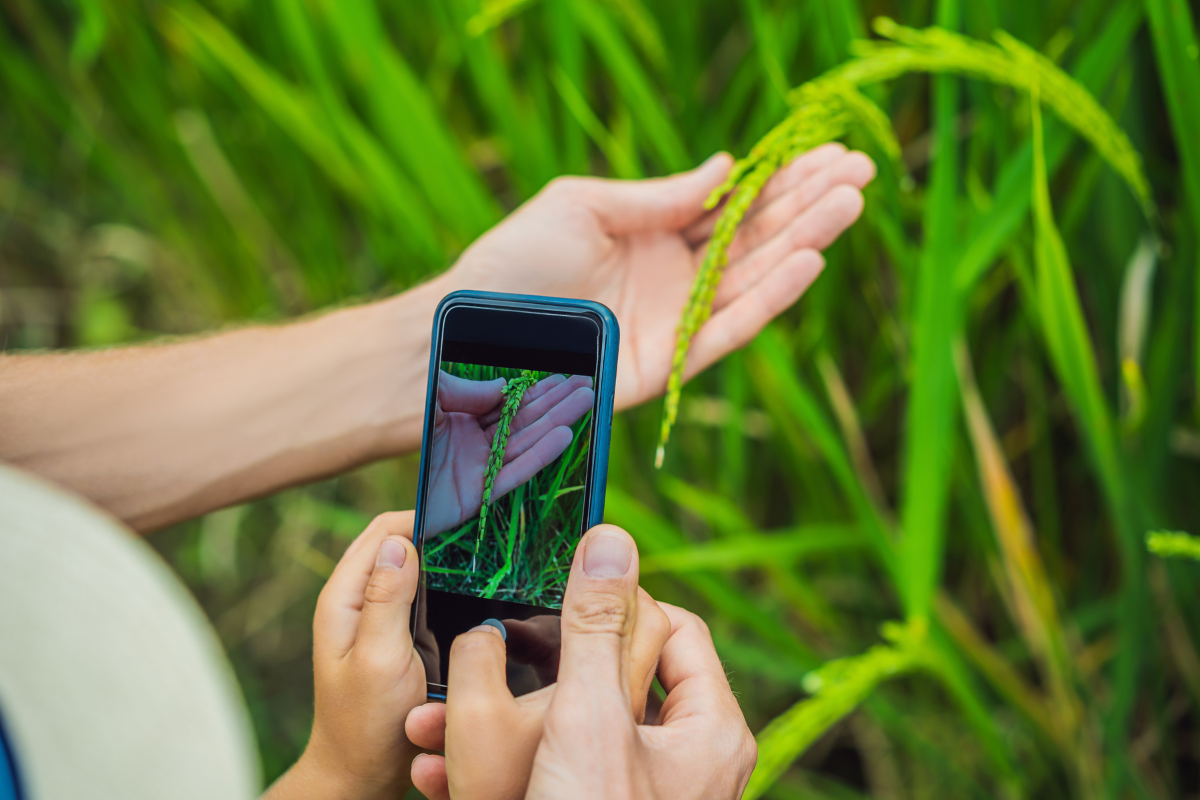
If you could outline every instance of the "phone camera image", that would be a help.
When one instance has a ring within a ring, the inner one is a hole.
[[[424,529],[426,582],[430,589],[559,609],[576,542],[581,530],[594,393],[592,376],[442,361],[438,381],[437,408],[432,448],[427,512]]]
[[[576,546],[588,525],[595,467],[594,448],[602,325],[585,315],[523,313],[509,309],[451,308],[445,316],[436,350],[423,460],[418,543],[422,558],[422,579],[414,637],[423,656],[433,696],[447,682],[449,649],[456,636],[483,623],[494,627],[505,637],[510,687],[516,695],[545,686],[556,679],[559,647],[559,615]]]

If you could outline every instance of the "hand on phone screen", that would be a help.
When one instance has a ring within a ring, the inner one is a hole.
[[[505,380],[473,381],[439,372],[437,400],[430,452],[429,490],[424,532],[425,537],[437,535],[464,522],[480,512],[485,472],[502,406]],[[594,399],[591,377],[551,375],[526,390],[511,427],[503,456],[503,465],[496,478],[491,497],[493,501],[523,484],[562,454],[572,441],[571,426],[591,410]]]

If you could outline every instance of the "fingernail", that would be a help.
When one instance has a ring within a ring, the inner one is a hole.
[[[491,632],[504,638],[504,636],[498,628],[488,624],[481,624],[468,630],[468,632],[478,632],[480,631]]]
[[[399,542],[390,538],[384,540],[380,547],[377,558],[376,567],[387,566],[399,569],[404,566],[406,559],[406,548]]]
[[[624,576],[628,570],[632,559],[632,548],[628,537],[612,531],[603,531],[596,534],[587,541],[583,564],[584,572],[591,577],[602,578],[612,578]]]

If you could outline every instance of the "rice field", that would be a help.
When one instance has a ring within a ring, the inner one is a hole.
[[[742,350],[659,401],[619,414],[614,425],[606,516],[638,538],[647,590],[706,617],[761,750],[748,796],[780,798],[1200,798],[1200,566],[1194,534],[1200,533],[1200,65],[1195,12],[1185,0],[827,0],[670,3],[666,0],[209,0],[5,0],[0,9],[0,329],[6,350],[107,346],[295,316],[395,293],[446,267],[474,239],[558,174],[642,178],[690,168],[721,148],[741,159],[722,199],[721,225],[680,322],[677,364],[707,312],[739,214],[768,176],[797,152],[831,139],[866,150],[880,166],[861,221],[827,252],[827,270],[802,300]],[[280,774],[303,748],[311,721],[311,617],[318,590],[347,543],[376,512],[414,506],[417,464],[411,455],[205,517],[150,537],[200,599],[230,655],[255,722],[266,778]],[[512,497],[495,504],[488,521],[512,515]]]

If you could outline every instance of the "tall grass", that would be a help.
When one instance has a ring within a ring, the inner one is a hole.
[[[1195,797],[1200,735],[1200,564],[1145,555],[1147,531],[1200,532],[1198,276],[1200,92],[1194,13],[1182,0],[949,2],[575,0],[407,2],[308,0],[124,3],[107,0],[10,0],[0,23],[0,326],[7,349],[109,344],[288,315],[399,290],[446,266],[472,239],[559,173],[646,177],[689,167],[720,147],[742,158],[714,200],[723,210],[681,325],[676,370],[708,309],[741,214],[768,176],[799,150],[835,137],[869,150],[881,166],[861,222],[827,253],[828,268],[804,299],[743,350],[683,387],[677,373],[666,402],[624,412],[614,423],[607,515],[638,537],[648,590],[704,614],[764,753],[751,792],[772,797]],[[259,732],[266,775],[277,775],[303,746],[311,716],[308,640],[314,596],[342,548],[376,511],[413,505],[417,463],[410,456],[223,512],[152,537],[207,607],[234,661]],[[487,582],[499,575],[538,503],[514,491],[488,513]],[[442,555],[470,562],[475,519],[454,543]],[[522,584],[505,572],[496,596]]]

